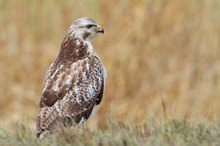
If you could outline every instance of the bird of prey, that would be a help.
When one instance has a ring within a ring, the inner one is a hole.
[[[60,127],[75,125],[80,125],[90,117],[96,110],[102,99],[104,89],[105,79],[105,70],[103,65],[100,59],[94,49],[92,44],[92,40],[99,32],[104,34],[104,30],[94,19],[83,17],[74,21],[70,27],[62,42],[60,51],[56,59],[50,66],[46,74],[40,101],[39,106],[40,108],[37,120],[36,131],[37,129],[37,137],[45,137],[49,133],[56,130]]]

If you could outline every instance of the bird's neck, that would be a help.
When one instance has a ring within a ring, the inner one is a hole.
[[[61,45],[61,49],[59,54],[58,56],[59,60],[63,61],[74,62],[78,60],[81,60],[87,57],[92,53],[93,53],[93,49],[92,45],[90,41],[86,41],[80,38],[78,38],[74,36],[69,36],[67,35],[64,39]]]

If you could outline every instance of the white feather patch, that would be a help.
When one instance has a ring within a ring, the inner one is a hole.
[[[76,100],[76,102],[79,104],[81,104],[81,101],[77,95]]]
[[[67,75],[67,80],[66,78],[65,84],[69,85],[70,84],[71,84],[72,79],[71,75]]]
[[[57,92],[59,90],[58,83],[55,83],[54,87],[53,85],[53,91]]]
[[[86,41],[87,47],[88,45],[88,50],[90,53],[94,53],[94,49],[90,41]]]
[[[108,78],[107,77],[107,71],[103,65],[104,75],[104,79]]]
[[[82,117],[78,125],[80,126],[85,122],[85,118],[83,117]]]
[[[80,44],[80,42],[77,38],[76,43],[76,45],[79,46]]]
[[[94,106],[91,113],[91,117],[93,117],[98,110],[99,106],[98,105],[94,105]]]
[[[84,81],[87,79],[86,72],[83,72],[82,79]]]
[[[90,67],[89,63],[86,63],[86,69],[88,72]]]
[[[78,94],[78,87],[76,85],[74,88],[75,93]]]
[[[94,90],[92,84],[89,84],[88,88],[88,92],[89,96],[87,97],[91,98],[94,92]]]

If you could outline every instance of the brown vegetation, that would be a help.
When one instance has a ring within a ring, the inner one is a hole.
[[[116,0],[108,1],[94,0],[88,1],[84,0],[80,1],[55,1],[51,0],[43,1],[25,0],[21,1],[11,0],[6,1],[0,0],[0,116],[0,128],[12,129],[18,120],[25,120],[32,127],[34,127],[37,115],[39,98],[41,92],[43,79],[46,70],[57,54],[64,35],[73,20],[82,16],[88,16],[97,19],[100,24],[105,28],[105,35],[95,38],[94,43],[97,52],[103,61],[108,72],[108,76],[105,95],[99,111],[96,117],[91,120],[89,124],[94,125],[97,120],[100,125],[104,124],[109,111],[120,121],[134,120],[138,123],[147,118],[160,118],[165,116],[175,118],[185,118],[193,120],[217,120],[220,115],[220,26],[219,1],[215,0],[156,0],[144,0],[140,1],[134,0]]]

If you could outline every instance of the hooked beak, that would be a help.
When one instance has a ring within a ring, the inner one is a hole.
[[[104,35],[104,29],[99,25],[97,25],[97,32],[99,33],[103,33]]]

